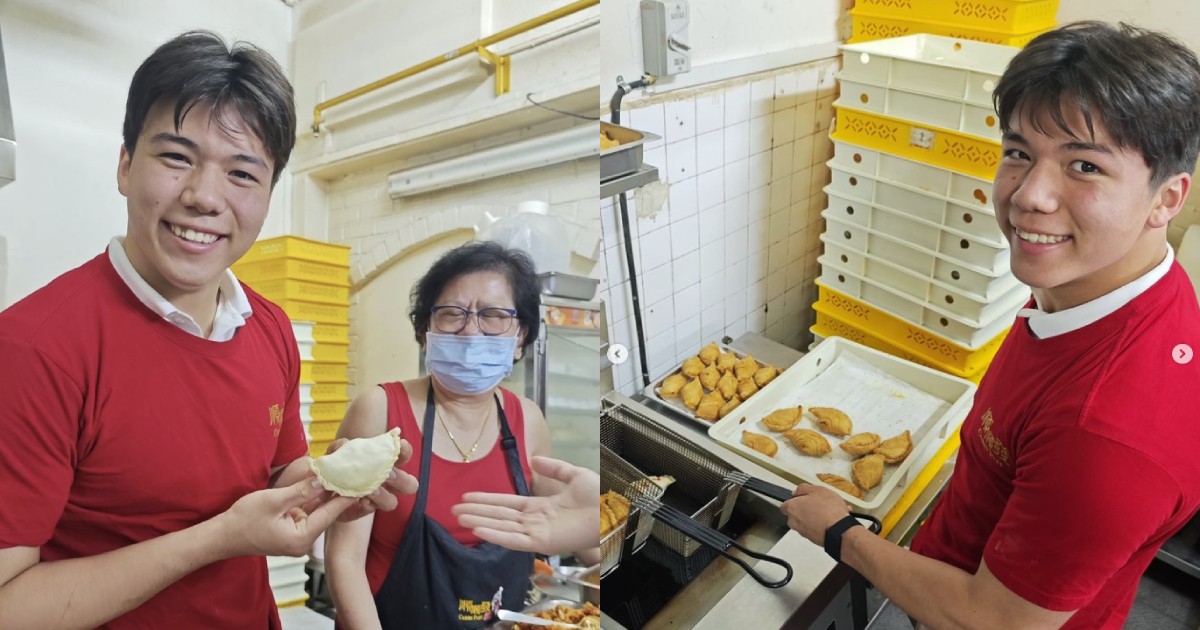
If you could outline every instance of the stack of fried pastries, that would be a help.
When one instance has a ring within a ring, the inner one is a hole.
[[[702,348],[698,354],[685,360],[678,371],[664,379],[660,386],[659,395],[665,399],[679,398],[687,408],[693,410],[697,418],[712,421],[722,418],[744,401],[777,377],[780,371],[773,366],[761,364],[750,355],[739,358],[734,353],[724,351],[713,342]]]

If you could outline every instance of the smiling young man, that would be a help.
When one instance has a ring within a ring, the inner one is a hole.
[[[368,503],[328,495],[309,478],[298,397],[299,356],[288,319],[279,308],[238,283],[228,268],[253,244],[265,220],[271,192],[294,146],[295,116],[291,86],[270,55],[247,43],[230,47],[212,33],[191,32],[162,45],[139,67],[131,83],[117,174],[118,191],[128,199],[127,236],[112,239],[107,251],[0,313],[0,376],[6,394],[0,417],[0,628],[279,628],[263,555],[302,555],[333,521],[397,504],[390,492],[377,492]],[[416,482],[403,474],[389,484],[393,490],[412,492]]]
[[[1192,286],[1166,241],[1167,223],[1183,208],[1200,148],[1200,66],[1194,53],[1161,33],[1095,23],[1077,23],[1040,36],[1014,57],[993,95],[1005,136],[994,188],[997,222],[1010,243],[1011,270],[1033,290],[1034,300],[1019,316],[982,382],[961,432],[962,443],[952,479],[908,552],[846,521],[846,505],[827,489],[804,486],[783,507],[791,526],[859,571],[915,620],[934,628],[1119,628],[1128,614],[1141,575],[1162,543],[1185,525],[1200,505],[1200,460],[1193,454],[1200,435],[1200,365],[1179,347],[1200,348],[1200,312]]]

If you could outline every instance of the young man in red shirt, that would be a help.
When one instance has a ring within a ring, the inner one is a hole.
[[[917,622],[935,628],[1120,628],[1129,611],[1139,579],[1159,547],[1200,508],[1200,460],[1194,453],[1200,430],[1200,362],[1191,360],[1191,349],[1200,348],[1200,314],[1193,288],[1166,241],[1167,225],[1185,203],[1200,147],[1200,66],[1194,53],[1165,35],[1128,27],[1082,22],[1039,36],[1013,59],[993,94],[1003,129],[1002,159],[994,183],[997,222],[1010,242],[1012,271],[1033,290],[1034,302],[1020,314],[983,381],[961,432],[962,444],[952,479],[908,551],[845,521],[847,506],[828,489],[803,485],[783,507],[791,527],[861,573]]]
[[[7,629],[65,627],[146,628],[279,628],[263,555],[302,555],[336,518],[354,518],[376,508],[393,509],[397,499],[382,489],[365,502],[328,495],[311,479],[298,409],[299,357],[289,320],[279,308],[237,282],[229,268],[256,240],[267,213],[270,194],[293,149],[296,122],[291,85],[269,54],[247,43],[229,47],[212,33],[192,32],[164,44],[141,65],[131,82],[117,176],[118,189],[128,200],[128,234],[112,240],[107,251],[0,313],[0,378],[6,394],[0,412],[0,626]],[[400,472],[389,488],[412,493],[416,480]]]

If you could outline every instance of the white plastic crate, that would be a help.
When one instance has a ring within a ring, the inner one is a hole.
[[[313,332],[316,324],[314,322],[300,321],[292,321],[292,327],[295,338],[299,342],[314,342]]]
[[[834,141],[834,156],[829,166],[852,171],[935,195],[960,204],[966,208],[994,216],[992,182],[962,174],[956,172],[845,142]]]
[[[839,175],[836,171],[833,175],[834,183],[824,189],[829,196],[830,204],[822,215],[846,225],[864,228],[925,250],[941,254],[953,260],[988,274],[998,274],[1009,269],[1009,254],[1007,245],[997,245],[963,233],[955,229],[912,214],[896,210],[890,206],[868,202],[855,196],[845,195],[838,188]]]
[[[934,255],[876,236],[872,258],[908,270],[918,277],[937,280],[943,287],[977,301],[992,301],[1009,292],[1022,283],[1008,271],[995,276],[987,276],[938,258]],[[861,274],[866,274],[868,253],[842,247],[836,235],[827,232],[820,235],[825,253],[833,258],[839,266]],[[867,240],[871,239],[873,235],[867,234]]]
[[[880,86],[849,80],[839,73],[840,87],[839,104],[845,106],[903,119],[929,126],[958,131],[998,142],[1001,137],[998,117],[992,107],[972,104],[958,100],[905,91],[898,88]]]
[[[876,85],[903,91],[957,100],[991,110],[993,93],[1000,76],[1019,49],[1015,47],[927,34],[917,34],[841,46],[843,62],[839,76],[842,80]]]
[[[895,287],[857,276],[846,270],[840,270],[826,257],[821,256],[821,283],[847,295],[881,309],[896,317],[917,325],[966,348],[977,348],[991,340],[1011,326],[1016,313],[1028,300],[1028,291],[1015,291],[1002,297],[992,308],[992,319],[988,321],[971,320],[932,304],[918,302]]]

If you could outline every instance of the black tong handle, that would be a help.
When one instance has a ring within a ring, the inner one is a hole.
[[[750,550],[719,531],[697,522],[687,515],[673,507],[645,497],[635,499],[634,504],[666,525],[714,549],[743,568],[756,581],[767,588],[779,588],[789,583],[793,576],[793,569],[789,563],[776,557]],[[782,567],[786,573],[782,579],[774,582],[768,580],[756,571],[746,562],[728,552],[731,546],[746,555]]]
[[[785,488],[754,477],[750,477],[742,473],[740,474],[732,474],[726,477],[736,482],[740,482],[743,488],[748,489],[764,496],[783,502],[791,499],[793,495],[792,491]],[[873,533],[878,534],[882,528],[881,521],[872,515],[852,512],[850,514],[860,521],[866,521],[865,526]]]

